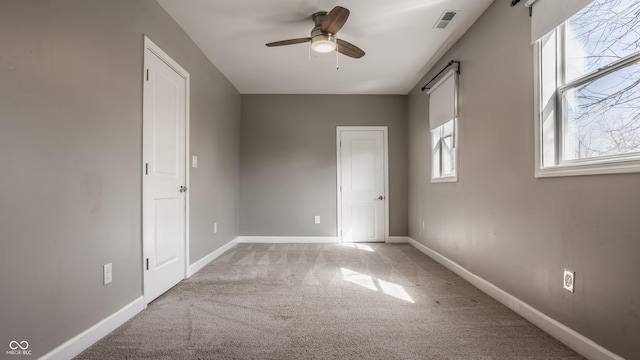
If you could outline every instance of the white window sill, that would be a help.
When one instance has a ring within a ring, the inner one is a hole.
[[[576,176],[612,174],[616,174],[635,173],[640,172],[640,160],[632,160],[634,161],[614,162],[595,164],[571,165],[564,165],[540,169],[536,169],[535,176],[537,178],[553,177]]]
[[[442,183],[457,182],[458,180],[457,174],[453,176],[439,177],[435,178],[431,178],[431,183]]]

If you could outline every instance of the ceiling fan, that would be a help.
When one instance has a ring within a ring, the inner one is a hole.
[[[356,59],[364,56],[365,52],[356,46],[346,41],[336,37],[337,32],[341,29],[346,22],[350,13],[348,9],[336,5],[330,12],[323,11],[314,13],[312,17],[315,25],[309,37],[292,39],[273,42],[265,44],[268,47],[290,45],[302,43],[310,43],[311,49],[319,53],[327,53],[335,51]]]

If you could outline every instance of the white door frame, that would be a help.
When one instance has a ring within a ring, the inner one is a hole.
[[[337,165],[337,185],[336,189],[337,203],[337,234],[338,242],[342,244],[342,214],[341,191],[341,131],[373,131],[371,130],[383,131],[383,140],[384,184],[384,195],[385,199],[384,208],[384,243],[388,242],[389,238],[389,193],[388,148],[388,126],[336,126],[336,143]]]
[[[143,70],[143,85],[146,80],[148,64],[148,60],[146,57],[146,50],[149,50],[185,79],[185,166],[185,186],[187,190],[184,195],[185,197],[185,222],[184,227],[185,249],[185,265],[183,278],[187,278],[190,261],[189,258],[189,220],[190,216],[189,211],[189,207],[190,167],[190,129],[190,74],[144,34],[144,44],[143,55],[144,59]],[[141,260],[143,272],[142,282],[143,296],[144,298],[144,281],[145,267],[144,236],[142,236],[142,256]],[[141,168],[143,178],[145,175],[146,168],[145,164],[150,160],[144,158],[144,143],[142,148],[143,152]],[[145,299],[144,303],[146,308],[148,302]],[[145,193],[143,186],[141,195]],[[142,223],[142,229],[144,229],[144,223]]]

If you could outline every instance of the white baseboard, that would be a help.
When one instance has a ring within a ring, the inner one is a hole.
[[[236,239],[237,243],[338,243],[339,239],[336,237],[303,237],[281,236],[241,236]],[[409,243],[409,237],[405,236],[390,236],[386,242],[389,243]]]
[[[194,274],[200,270],[212,261],[214,260],[237,244],[239,237],[236,238],[214,251],[192,264],[188,268],[187,274],[187,278],[191,277]]]
[[[389,243],[401,244],[402,243],[409,243],[409,237],[405,236],[389,236],[389,237],[386,242]]]
[[[595,360],[624,360],[624,359],[563,324],[555,320],[484,279],[472,273],[460,265],[413,239],[408,238],[410,244],[428,256],[449,269],[473,285],[493,298],[514,311],[538,327],[588,359]]]
[[[48,353],[41,357],[40,360],[55,360],[59,359],[64,360],[70,359],[76,356],[82,352],[124,323],[143,310],[145,306],[143,297],[141,296],[106,318],[67,341]]]
[[[303,237],[281,236],[241,236],[237,238],[238,243],[338,243],[338,237]]]
[[[260,244],[334,244],[339,242],[338,237],[324,236],[240,236],[236,238],[237,243]],[[389,244],[409,244],[409,236],[389,236],[386,242]]]

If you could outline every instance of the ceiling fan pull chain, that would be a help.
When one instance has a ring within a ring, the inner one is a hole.
[[[311,59],[311,42],[309,42],[308,51],[308,60],[310,63]]]
[[[336,70],[339,70],[339,56],[338,47],[339,45],[337,43],[337,38],[336,41],[336,50],[335,48],[336,56]]]

